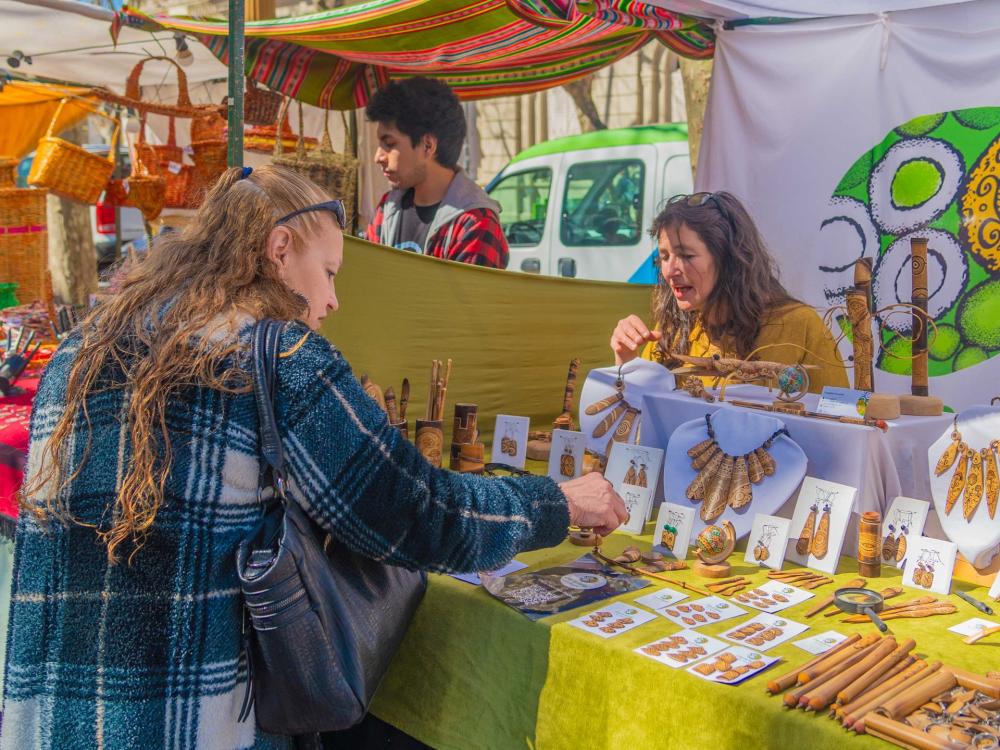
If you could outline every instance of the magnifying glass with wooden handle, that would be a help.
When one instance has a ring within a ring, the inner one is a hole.
[[[879,593],[870,589],[860,588],[842,588],[834,592],[834,605],[843,612],[851,614],[863,614],[869,617],[879,630],[884,633],[888,631],[888,627],[877,615],[884,608],[884,597]]]

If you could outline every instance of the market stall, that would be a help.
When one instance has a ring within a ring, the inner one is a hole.
[[[431,462],[457,470],[481,472],[493,461],[563,480],[601,469],[629,505],[625,529],[602,541],[588,529],[571,529],[574,543],[520,556],[520,567],[465,580],[436,575],[372,707],[374,714],[434,747],[617,747],[623,745],[840,747],[850,725],[852,746],[876,747],[871,729],[890,737],[904,718],[946,748],[1000,731],[1000,678],[984,676],[999,667],[991,641],[962,643],[998,623],[990,603],[998,598],[997,409],[916,412],[876,415],[871,381],[863,388],[862,327],[848,310],[856,391],[806,395],[805,368],[766,361],[707,359],[706,368],[731,365],[735,383],[654,364],[609,369],[608,335],[622,314],[648,310],[650,288],[536,277],[441,262],[348,238],[337,290],[348,315],[329,317],[321,332],[344,352],[368,391]],[[260,22],[247,27],[248,74],[278,92],[327,107],[354,108],[388,76],[442,74],[466,99],[531,90],[571,80],[659,38],[701,56],[716,37],[703,22],[653,10],[640,22],[598,2],[595,13],[552,15],[545,4],[512,1],[478,7],[466,3],[384,2],[324,13],[306,20]],[[165,62],[178,84],[167,101],[137,87],[99,93],[106,103],[208,127],[206,139],[192,138],[193,165],[169,142],[134,174],[125,199],[140,208],[137,185],[159,181],[159,208],[173,178],[200,170],[203,188],[227,163],[220,108],[184,99],[184,77]],[[220,59],[227,60],[225,26],[200,20],[152,18],[127,10],[118,19],[117,30],[166,29],[198,35]],[[30,394],[4,411],[8,454],[23,452]],[[931,318],[915,274],[905,299],[915,308],[907,335]],[[858,609],[831,610],[836,590],[860,588]],[[911,677],[922,699],[917,705],[888,703]],[[922,359],[915,335],[908,362],[927,364],[937,340],[924,336]],[[48,115],[47,133],[54,138],[64,123],[65,104]],[[798,690],[814,713],[785,710],[787,697]],[[0,512],[12,519],[15,472]],[[916,375],[906,380],[916,398],[931,398]],[[96,188],[106,191],[125,179],[108,173]],[[942,676],[925,696],[925,667]],[[932,698],[955,710],[929,712],[922,707]],[[821,655],[837,647],[844,660],[827,664]],[[880,614],[892,631],[883,636],[875,615]],[[865,321],[877,315],[866,295]],[[182,209],[198,204],[183,192]],[[432,23],[440,37],[419,33]]]

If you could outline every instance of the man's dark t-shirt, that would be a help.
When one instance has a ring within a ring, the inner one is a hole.
[[[441,202],[427,206],[417,206],[414,201],[414,190],[410,189],[406,192],[401,201],[401,209],[399,233],[394,244],[398,248],[422,253],[426,241],[429,228],[433,222]]]

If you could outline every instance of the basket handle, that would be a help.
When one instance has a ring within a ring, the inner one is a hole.
[[[283,156],[283,145],[282,126],[287,112],[287,108],[290,100],[288,97],[283,97],[279,110],[277,121],[277,128],[275,136],[275,143],[272,156],[276,158]]]
[[[168,132],[168,136],[167,140],[166,145],[172,147],[176,147],[175,117],[170,115],[169,119]]]
[[[140,112],[140,119],[139,132],[135,143],[130,145],[129,149],[131,157],[131,170],[130,177],[140,177],[149,175],[148,167],[142,159],[141,155],[143,151],[141,148],[145,143],[146,112]]]
[[[303,160],[305,157],[306,148],[305,150],[303,109],[303,105],[301,100],[298,100],[299,127],[299,131],[296,148],[296,155],[299,160]]]
[[[322,154],[335,154],[329,130],[329,111],[327,108],[324,112],[323,132],[319,148],[319,152]]]
[[[126,84],[125,97],[137,101],[141,101],[139,80],[145,63],[154,60],[164,61],[173,65],[177,73],[178,96],[176,106],[181,107],[192,107],[188,91],[187,77],[180,65],[170,57],[162,56],[149,56],[138,62],[129,75]]]
[[[53,137],[55,134],[55,128],[61,113],[69,98],[64,98],[60,100],[56,110],[49,124],[45,137]],[[80,102],[80,105],[84,107],[91,114],[103,117],[117,123],[118,119],[112,117],[101,110]]]

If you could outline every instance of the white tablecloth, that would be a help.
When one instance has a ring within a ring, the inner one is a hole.
[[[804,451],[808,459],[808,475],[858,488],[855,512],[878,511],[884,515],[895,496],[902,495],[930,501],[928,448],[950,425],[953,416],[948,414],[937,417],[901,417],[888,423],[889,429],[885,433],[875,428],[787,414],[772,414],[785,422],[791,437]],[[708,403],[681,390],[665,394],[648,395],[643,399],[640,443],[665,449],[672,432],[680,425],[720,409],[740,408],[724,402]],[[776,393],[761,386],[742,385],[726,387],[726,399],[772,403]],[[943,538],[934,514],[930,514],[925,534]],[[803,400],[807,410],[816,411],[819,395],[807,394]],[[790,516],[794,495],[780,515]],[[849,533],[845,550],[853,549],[856,542]],[[662,484],[658,494],[662,500]]]

